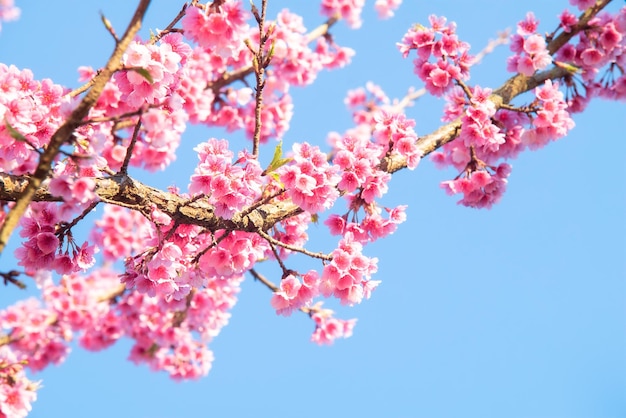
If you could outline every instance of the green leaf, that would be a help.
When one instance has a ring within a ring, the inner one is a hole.
[[[264,173],[266,174],[271,172],[277,169],[286,164],[292,160],[291,158],[282,158],[283,154],[282,149],[282,141],[277,144],[275,148],[273,157],[267,168]]]
[[[148,70],[144,68],[138,67],[130,67],[126,69],[132,71],[139,73],[137,74],[139,74],[144,78],[151,84],[155,83],[154,82],[154,81]]]

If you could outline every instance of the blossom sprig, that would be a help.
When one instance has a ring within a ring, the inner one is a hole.
[[[450,90],[454,85],[454,79],[463,81],[469,79],[469,68],[474,63],[474,59],[469,53],[469,44],[458,39],[456,32],[456,24],[447,22],[446,18],[432,15],[429,17],[430,27],[417,25],[409,30],[397,45],[402,55],[406,58],[412,50],[416,50],[417,56],[413,62],[414,66],[414,71],[424,83],[427,91],[436,96],[441,96]]]

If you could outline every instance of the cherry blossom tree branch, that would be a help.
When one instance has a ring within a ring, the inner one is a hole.
[[[547,80],[557,80],[572,75],[572,69],[557,66],[552,69],[529,76],[518,74],[508,80],[491,95],[490,99],[498,108],[510,103],[512,99],[543,84]],[[417,145],[423,156],[427,155],[458,137],[461,129],[461,119],[459,118],[443,126],[428,135],[418,138]],[[570,31],[562,33],[548,43],[547,48],[551,55],[555,53],[581,31],[587,28],[590,20],[613,0],[598,0],[595,5],[587,9],[579,16],[578,23],[572,27]],[[382,169],[390,174],[406,167],[406,161],[403,157],[395,155],[386,157],[381,164]]]
[[[118,174],[111,177],[96,179],[96,193],[103,202],[138,210],[150,219],[153,204],[179,224],[189,224],[201,226],[210,231],[222,229],[252,232],[267,231],[278,222],[302,213],[302,209],[289,201],[268,202],[255,208],[251,211],[247,210],[236,214],[230,219],[223,219],[214,214],[214,208],[203,199],[192,200],[145,185],[124,174]],[[550,70],[538,73],[530,77],[519,74],[510,78],[499,88],[495,90],[490,98],[497,107],[510,103],[513,98],[539,86],[547,80],[559,79],[571,75],[572,70],[557,66]],[[460,134],[461,120],[457,119],[418,139],[417,144],[424,157],[454,139]],[[18,201],[25,190],[33,187],[27,177],[0,173],[0,181],[3,185],[0,195],[0,200],[9,201]],[[589,20],[611,1],[609,0],[598,0],[596,7],[587,10],[581,15],[579,24],[570,32],[561,34],[549,43],[549,49],[553,50],[553,45],[562,45],[587,26]],[[381,168],[389,173],[393,173],[406,167],[406,159],[397,155],[388,155],[381,163]],[[46,186],[32,190],[31,199],[38,201],[59,201],[60,199],[52,196]]]
[[[151,0],[141,0],[123,36],[116,46],[106,65],[96,77],[92,87],[64,123],[52,136],[49,143],[41,156],[36,170],[28,179],[28,184],[17,199],[15,204],[7,214],[4,222],[0,228],[0,253],[1,255],[13,231],[17,227],[19,220],[23,215],[42,183],[48,176],[54,160],[60,151],[62,146],[70,141],[75,130],[80,126],[81,122],[87,115],[89,111],[96,103],[106,84],[115,72],[121,68],[121,57],[141,27],[142,20]]]
[[[150,219],[153,204],[179,224],[189,224],[201,226],[211,231],[222,229],[237,230],[251,232],[266,231],[281,221],[302,213],[302,209],[289,201],[268,202],[255,208],[251,211],[247,210],[236,214],[229,221],[214,214],[214,208],[203,199],[186,199],[175,194],[159,190],[143,184],[127,175],[121,173],[107,178],[96,178],[96,193],[103,202],[138,210]],[[551,70],[529,77],[518,75],[510,79],[494,92],[491,98],[497,106],[509,102],[516,96],[537,87],[549,79],[558,79],[570,74],[568,70],[560,67],[556,67]],[[461,120],[457,119],[424,136],[418,138],[417,143],[424,157],[457,137],[461,128]],[[9,201],[16,201],[28,184],[26,177],[0,173],[0,184],[4,185],[0,193],[0,200]],[[393,173],[406,167],[406,161],[402,156],[389,155],[381,163],[381,168],[389,173]],[[33,193],[33,201],[57,201],[62,200],[51,195],[45,185]]]

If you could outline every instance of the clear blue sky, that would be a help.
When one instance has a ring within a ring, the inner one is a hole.
[[[388,205],[409,204],[408,221],[392,236],[370,247],[367,254],[379,257],[379,287],[370,300],[354,308],[338,308],[338,317],[359,318],[353,337],[323,348],[308,342],[314,324],[302,314],[285,319],[274,314],[267,289],[247,279],[230,323],[211,345],[216,358],[209,376],[199,381],[178,383],[125,361],[130,345],[127,340],[104,352],[94,354],[75,348],[65,363],[34,376],[44,382],[31,417],[103,417],[172,418],[193,416],[318,417],[350,416],[440,418],[614,418],[626,416],[626,143],[626,108],[623,103],[596,102],[575,119],[577,126],[570,136],[514,161],[508,190],[501,203],[488,212],[460,207],[437,186],[455,173],[436,170],[427,160],[415,171],[395,174],[386,201]],[[426,22],[429,13],[444,15],[458,23],[460,35],[476,52],[501,29],[512,27],[531,9],[541,21],[541,31],[552,31],[565,1],[405,1],[394,20],[379,21],[372,12],[373,0],[367,3],[363,29],[353,32],[340,23],[333,32],[337,42],[358,50],[351,68],[322,74],[313,88],[294,91],[295,117],[285,140],[323,143],[328,131],[350,128],[350,117],[342,104],[345,92],[373,80],[394,98],[403,95],[411,84],[420,87],[409,60],[402,60],[394,45],[412,23]],[[37,78],[49,77],[64,85],[77,86],[75,70],[80,65],[101,66],[109,55],[113,44],[100,23],[98,12],[103,11],[120,33],[131,15],[134,1],[56,1],[39,2],[17,1],[23,12],[20,21],[3,25],[0,35],[0,62],[33,69]],[[190,149],[210,136],[223,137],[225,133],[193,128],[185,134],[178,159],[165,175],[138,175],[152,186],[186,185],[197,159]],[[504,70],[508,47],[502,47],[474,70],[471,82],[496,88],[510,75]],[[438,126],[442,103],[425,97],[407,113],[417,120],[417,134],[426,134]],[[282,7],[295,4],[310,29],[321,22],[316,1],[269,0],[272,17]],[[179,2],[154,2],[148,14],[146,28],[164,28],[180,7]],[[316,249],[331,250],[334,240],[324,240],[323,227],[313,228]],[[0,292],[0,306],[5,306],[21,294],[10,287]],[[12,267],[8,253],[0,261],[1,271]]]

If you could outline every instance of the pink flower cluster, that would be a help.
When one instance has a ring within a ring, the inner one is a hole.
[[[513,72],[517,72],[527,76],[532,76],[538,70],[543,70],[553,61],[548,51],[544,37],[536,33],[539,22],[535,17],[533,13],[529,12],[524,20],[518,23],[517,33],[511,36],[511,40],[510,49],[516,54],[508,58],[507,65],[507,70]]]
[[[378,14],[379,18],[390,18],[394,16],[394,10],[398,9],[401,4],[402,4],[402,0],[376,0],[374,7]]]
[[[222,234],[216,237],[219,243],[211,248],[203,254],[199,261],[198,267],[206,277],[213,278],[229,278],[234,276],[238,277],[253,267],[257,261],[264,258],[270,250],[265,240],[261,239],[258,235],[239,231],[228,232],[224,231],[218,231]]]
[[[383,208],[389,215],[387,219],[383,218],[381,209],[374,205],[365,205],[365,217],[359,222],[348,222],[349,212],[342,216],[334,214],[330,216],[324,223],[329,228],[331,235],[345,235],[348,233],[352,234],[354,240],[362,244],[375,241],[394,233],[398,225],[402,223],[407,219],[405,213],[406,205],[401,205],[391,209],[387,208]],[[351,205],[355,214],[358,209],[355,205]]]
[[[417,57],[414,61],[415,72],[424,83],[427,91],[436,96],[441,96],[452,88],[454,80],[465,80],[469,78],[469,68],[472,64],[473,59],[468,53],[470,45],[459,40],[456,34],[456,26],[453,22],[446,25],[446,18],[432,15],[429,18],[431,28],[418,25],[408,31],[397,46],[405,59],[413,49],[417,51]],[[434,62],[430,61],[432,56]]]
[[[385,152],[385,147],[371,141],[366,137],[356,137],[345,136],[335,142],[336,153],[333,159],[333,163],[341,170],[341,178],[338,184],[340,190],[348,192],[353,192],[361,188],[360,194],[363,200],[367,203],[373,203],[376,198],[381,196],[387,192],[388,188],[387,184],[391,177],[388,173],[382,171],[378,167]]]
[[[7,345],[0,347],[0,417],[5,418],[22,418],[26,417],[32,408],[31,404],[35,401],[37,396],[36,391],[39,387],[39,383],[29,381],[24,372],[24,366],[10,349]]]
[[[0,312],[0,328],[9,330],[10,346],[11,350],[19,361],[27,361],[27,366],[34,371],[39,371],[51,364],[60,364],[65,358],[69,351],[66,343],[71,337],[70,327],[65,324],[57,322],[57,312],[47,307],[42,307],[37,299],[31,298],[16,303]]]
[[[95,263],[94,254],[96,248],[84,242],[80,247],[74,242],[71,233],[65,232],[65,236],[60,233],[58,224],[62,221],[58,212],[58,207],[55,203],[37,202],[30,205],[25,214],[20,220],[20,236],[26,238],[25,242],[15,250],[15,256],[19,260],[18,264],[24,267],[28,271],[33,272],[40,269],[53,270],[61,274],[87,269]],[[67,249],[63,250],[64,239]]]
[[[79,342],[85,349],[98,350],[108,347],[124,335],[136,340],[129,357],[134,361],[147,363],[155,370],[164,370],[176,379],[196,378],[208,374],[213,356],[206,344],[228,323],[229,311],[235,303],[242,276],[234,276],[226,280],[217,277],[205,280],[204,287],[198,288],[181,300],[152,297],[137,292],[125,291],[120,284],[118,275],[106,269],[101,269],[87,276],[75,274],[62,276],[59,285],[53,285],[49,275],[38,280],[43,290],[44,307],[35,299],[20,302],[0,312],[0,328],[8,329],[8,344],[2,350],[10,349],[9,354],[17,361],[24,361],[31,370],[39,371],[52,363],[61,363],[69,350],[68,345],[75,332],[80,334]],[[2,371],[0,367],[0,398],[6,387],[1,380]],[[0,350],[0,364],[4,360]]]
[[[564,95],[559,89],[559,84],[548,79],[544,85],[535,89],[535,94],[541,105],[536,117],[532,119],[533,129],[528,129],[523,133],[522,138],[524,142],[531,150],[535,150],[544,146],[550,141],[560,138],[566,135],[575,125],[567,110],[568,106],[564,99]]]
[[[111,205],[106,205],[101,219],[95,221],[95,227],[91,233],[91,238],[95,245],[102,249],[102,255],[104,260],[114,262],[134,254],[138,253],[144,249],[148,243],[153,242],[154,231],[152,226],[147,219],[138,212],[117,206]]]
[[[194,41],[212,55],[226,59],[238,55],[240,51],[246,48],[243,41],[249,32],[249,26],[246,22],[247,14],[242,8],[242,2],[235,0],[219,1],[218,6],[206,5],[204,9],[195,6],[187,8],[182,23],[185,37]]]
[[[190,179],[189,191],[192,195],[205,194],[208,198],[208,202],[215,207],[215,212],[218,216],[230,219],[235,212],[239,211],[245,206],[250,204],[260,196],[263,182],[261,175],[262,171],[258,162],[253,156],[245,152],[240,152],[237,161],[233,162],[233,153],[228,147],[228,141],[212,138],[193,149],[198,152],[199,163]]]
[[[280,176],[280,180],[284,185],[287,194],[297,206],[311,213],[315,213],[331,207],[339,195],[336,186],[339,180],[337,173],[337,167],[329,164],[326,155],[321,152],[317,146],[312,146],[305,142],[300,144],[294,144],[292,148],[293,152],[291,163],[277,170]]]
[[[38,159],[37,151],[47,145],[52,135],[64,120],[68,113],[71,103],[69,99],[63,97],[64,91],[62,87],[47,79],[40,81],[33,80],[33,73],[29,70],[19,70],[14,66],[9,66],[0,63],[0,151],[0,170],[17,175],[29,173],[35,170]],[[17,132],[26,140],[18,140],[11,133],[10,127]]]
[[[125,319],[122,323],[125,334],[135,340],[130,355],[130,360],[136,363],[146,363],[154,370],[164,370],[176,380],[198,378],[208,373],[214,356],[206,344],[212,340],[228,322],[230,315],[229,311],[236,302],[236,295],[239,291],[243,276],[233,276],[226,280],[218,278],[210,278],[203,288],[197,288],[183,300],[155,298],[136,292],[127,293],[119,303],[117,309],[120,317]]]
[[[9,21],[16,20],[20,17],[21,10],[14,5],[14,0],[0,0],[0,22],[5,21]],[[0,23],[0,31],[2,27]]]
[[[333,147],[333,163],[340,168],[341,179],[338,185],[341,191],[350,192],[344,195],[350,209],[342,216],[333,214],[324,222],[329,228],[332,235],[352,234],[353,239],[362,244],[376,240],[395,232],[397,225],[405,221],[404,206],[399,206],[393,209],[377,207],[376,200],[386,193],[391,175],[380,168],[381,160],[386,156],[400,155],[404,157],[410,169],[416,168],[421,156],[416,145],[417,136],[413,129],[415,122],[405,117],[398,108],[392,107],[389,99],[379,86],[367,82],[365,89],[361,88],[349,91],[345,101],[352,113],[356,127],[347,131],[343,136],[335,132],[328,137]],[[364,210],[365,215],[360,222],[356,220],[360,208]],[[390,216],[386,219],[382,217],[383,208]]]
[[[310,340],[320,345],[326,344],[329,345],[333,343],[336,338],[348,338],[352,335],[354,327],[356,323],[356,319],[344,320],[333,318],[331,310],[321,309],[312,314],[311,316],[315,323],[316,327]]]
[[[444,120],[453,120],[461,116],[462,124],[459,140],[448,143],[440,150],[432,154],[433,161],[440,166],[451,165],[466,174],[453,180],[443,182],[441,186],[450,194],[463,193],[464,197],[458,203],[472,207],[490,207],[499,200],[505,190],[506,180],[510,173],[510,165],[496,163],[503,158],[515,158],[525,147],[534,150],[544,146],[550,141],[564,136],[574,125],[567,108],[563,93],[558,90],[558,83],[547,80],[544,85],[535,89],[536,107],[527,113],[501,109],[496,112],[495,105],[488,99],[492,91],[476,86],[472,91],[471,97],[468,101],[460,88],[454,89],[447,98]]]
[[[626,98],[626,74],[617,69],[626,66],[626,7],[622,7],[619,12],[614,15],[606,13],[599,15],[588,23],[587,29],[579,33],[577,43],[571,42],[567,44],[559,50],[556,56],[559,61],[574,65],[580,69],[583,85],[587,94],[585,98],[580,91],[574,90],[571,106],[575,111],[582,111],[592,96],[596,95],[610,99],[617,100]],[[561,25],[564,31],[569,31],[570,27],[578,23],[577,17],[565,12],[561,16]],[[602,68],[606,68],[604,74],[599,73]]]
[[[130,165],[141,167],[151,171],[162,170],[174,161],[181,134],[185,131],[188,118],[184,108],[184,100],[178,93],[182,72],[180,64],[186,51],[179,34],[172,34],[164,37],[158,45],[146,44],[139,41],[133,42],[123,57],[124,71],[117,72],[106,86],[95,107],[91,109],[90,117],[95,119],[134,113],[140,114],[140,118],[132,118],[133,126],[112,133],[114,122],[96,122],[82,126],[75,132],[84,154],[92,159],[100,167],[105,167],[112,170],[120,170],[127,153],[127,149],[131,142],[135,123],[141,120],[141,127],[130,161]],[[96,73],[90,68],[81,66],[81,80],[86,81],[92,78]],[[126,131],[126,139],[119,134]]]
[[[83,168],[76,166],[73,161],[68,159],[57,163],[53,169],[53,175],[48,184],[48,189],[53,196],[60,197],[64,200],[57,208],[60,220],[70,222],[75,214],[79,213],[85,209],[88,205],[99,199],[95,192],[96,183],[94,179],[98,173],[90,166]]]
[[[361,14],[366,0],[322,0],[321,5],[321,14],[328,17],[337,17],[345,20],[350,28],[357,29],[362,25]]]
[[[490,208],[499,201],[506,189],[507,179],[511,171],[510,165],[503,163],[496,167],[489,167],[493,172],[485,168],[474,171],[469,171],[466,177],[460,177],[456,179],[442,182],[441,186],[450,195],[462,193],[464,197],[456,203],[475,208]]]
[[[477,86],[473,89],[469,104],[465,110],[462,120],[462,127],[459,138],[467,148],[473,147],[481,151],[495,153],[505,141],[505,136],[499,127],[494,124],[492,119],[496,112],[496,108],[494,103],[488,98],[491,94],[491,89],[483,89]]]
[[[364,298],[369,299],[373,290],[379,285],[379,281],[370,280],[371,275],[377,271],[377,259],[365,257],[362,253],[362,244],[356,241],[351,233],[346,233],[339,243],[338,248],[331,252],[332,260],[329,264],[325,265],[319,287],[321,293],[326,297],[333,295],[339,299],[342,304],[351,305],[360,303]]]
[[[280,74],[280,81],[295,86],[302,86],[310,84],[315,80],[319,72],[325,68],[338,68],[347,65],[354,54],[352,49],[338,46],[332,39],[318,38],[315,49],[311,49],[306,27],[304,26],[302,17],[292,13],[285,9],[278,13],[273,32],[266,43],[273,48],[272,65],[272,74]],[[258,43],[258,33],[255,37]]]
[[[109,296],[120,293],[122,289],[120,284],[118,275],[108,270],[98,270],[89,275],[85,276],[77,274],[63,275],[58,285],[54,285],[50,279],[43,283],[43,296],[46,306],[56,314],[56,323],[81,334],[79,338],[80,345],[84,348],[93,351],[101,350],[115,343],[122,335],[121,323],[122,318],[116,315],[113,310],[114,306],[109,303]],[[71,333],[65,337],[69,340]]]
[[[373,136],[380,144],[389,148],[388,155],[392,155],[397,154],[405,158],[408,169],[412,170],[416,168],[421,158],[422,154],[416,145],[417,135],[414,131],[415,121],[411,119],[407,119],[403,113],[391,113],[381,110],[374,117],[376,122],[374,129]]]
[[[292,273],[283,278],[280,283],[280,290],[274,293],[271,299],[271,305],[279,315],[289,316],[293,311],[310,304],[315,296],[317,296],[319,283],[320,280],[317,271],[311,270],[302,276],[302,282]]]

